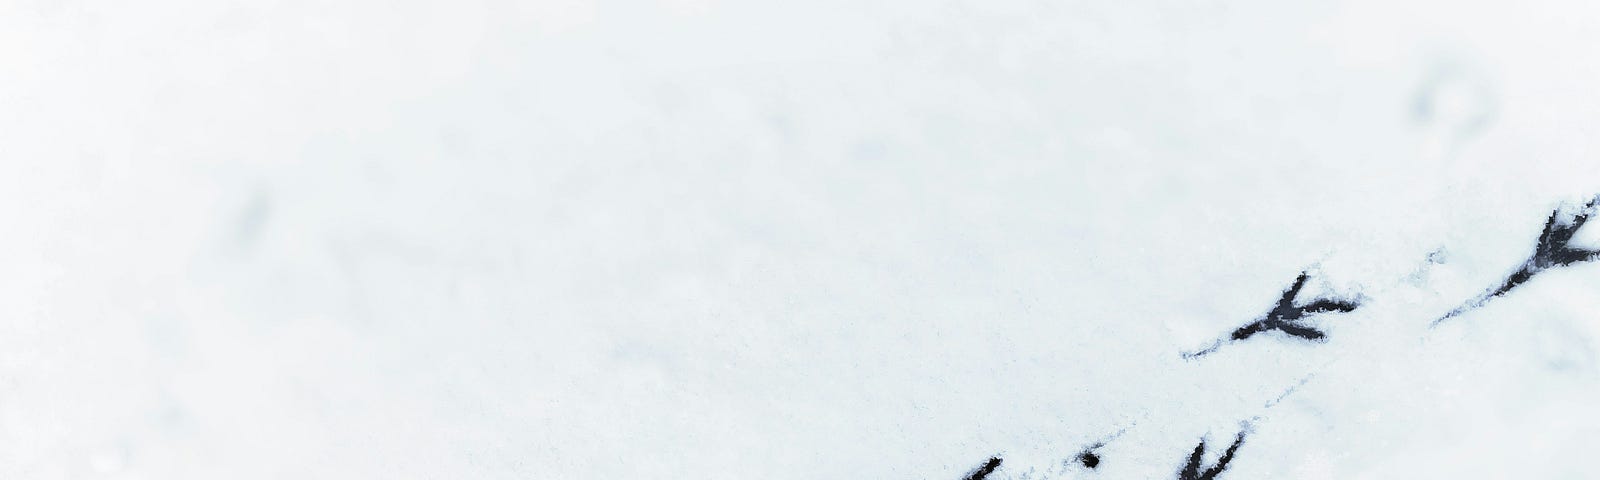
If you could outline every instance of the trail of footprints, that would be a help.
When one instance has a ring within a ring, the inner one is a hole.
[[[1432,321],[1428,328],[1434,328],[1446,321],[1481,307],[1494,299],[1507,295],[1537,275],[1550,269],[1600,260],[1600,251],[1569,245],[1575,234],[1600,207],[1600,195],[1578,208],[1570,210],[1559,206],[1549,216],[1533,250],[1519,268],[1501,282]],[[1262,316],[1236,329],[1203,349],[1182,353],[1183,358],[1190,360],[1199,359],[1226,345],[1242,342],[1262,334],[1277,332],[1312,343],[1324,342],[1327,334],[1306,321],[1313,316],[1352,312],[1361,307],[1360,299],[1340,298],[1314,298],[1298,304],[1298,298],[1309,277],[1309,273],[1303,271],[1282,293],[1273,307]],[[1245,441],[1249,428],[1247,422],[1213,465],[1202,465],[1208,446],[1203,437],[1176,474],[1177,480],[1213,480],[1223,473]],[[1097,451],[1105,442],[1099,442],[1086,448],[1070,461],[1090,470],[1096,469],[1102,461]],[[969,472],[963,480],[984,480],[1000,468],[1004,460],[997,455]],[[1293,386],[1283,396],[1294,392]]]

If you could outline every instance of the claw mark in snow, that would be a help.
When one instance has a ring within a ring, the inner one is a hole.
[[[1264,404],[1263,408],[1271,408],[1279,403],[1292,394],[1307,383],[1316,374],[1308,374],[1295,384],[1289,387],[1281,394],[1265,404]]]
[[[1241,431],[1237,435],[1235,440],[1224,452],[1215,465],[1201,470],[1201,461],[1206,449],[1206,444],[1203,438],[1192,452],[1185,467],[1179,473],[1178,480],[1213,480],[1224,471],[1245,439],[1246,431]]]
[[[963,480],[984,480],[987,476],[991,474],[999,467],[1002,462],[1001,457],[992,457],[984,464],[970,472]]]

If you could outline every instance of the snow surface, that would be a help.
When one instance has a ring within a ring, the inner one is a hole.
[[[1600,191],[1600,5],[1576,1],[886,1],[578,0],[403,2],[14,0],[0,7],[0,478],[960,479],[993,456],[1004,460],[989,478],[1175,478],[1202,439],[1206,467],[1243,431],[1245,439],[1219,478],[1592,478],[1600,424],[1600,262],[1551,269],[1506,295],[1430,329],[1430,321],[1502,281],[1527,259],[1551,211],[1581,205]],[[1319,344],[1270,331],[1185,358],[1265,313],[1300,272],[1309,272],[1304,295],[1360,299],[1359,309],[1306,320],[1328,336]],[[1600,232],[1582,228],[1573,245],[1595,245]],[[1076,459],[1089,448],[1101,461],[1091,470]]]

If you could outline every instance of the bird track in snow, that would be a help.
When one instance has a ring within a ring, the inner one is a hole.
[[[1279,331],[1291,336],[1315,342],[1322,342],[1327,334],[1313,326],[1304,322],[1309,316],[1326,313],[1349,313],[1360,307],[1357,301],[1332,298],[1319,298],[1303,305],[1296,305],[1295,301],[1309,278],[1308,272],[1302,271],[1292,285],[1283,292],[1275,305],[1264,316],[1233,331],[1227,338],[1218,340],[1206,348],[1193,352],[1182,354],[1185,359],[1197,358],[1213,352],[1226,343],[1231,343],[1245,340],[1257,334],[1270,331]]]
[[[1569,245],[1576,232],[1584,225],[1600,203],[1600,197],[1596,197],[1566,219],[1561,208],[1555,209],[1548,218],[1531,255],[1521,266],[1498,285],[1471,299],[1432,322],[1430,328],[1435,327],[1447,320],[1482,306],[1495,298],[1501,297],[1524,284],[1535,276],[1550,269],[1600,259],[1600,251],[1573,247]]]

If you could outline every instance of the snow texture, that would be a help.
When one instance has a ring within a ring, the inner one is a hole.
[[[468,0],[456,1],[15,0],[0,3],[0,479],[508,478],[565,479],[1128,479],[1593,478],[1592,449],[1600,440],[1600,227],[1588,221],[1600,212],[1600,5],[1576,1],[1072,1]]]

